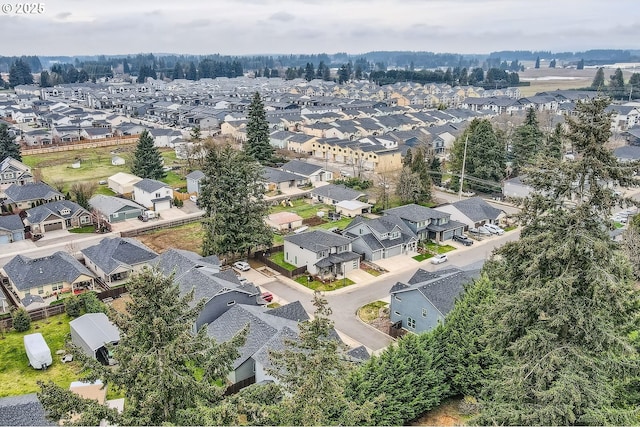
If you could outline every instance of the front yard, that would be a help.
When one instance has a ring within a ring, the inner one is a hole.
[[[51,381],[64,388],[68,388],[71,382],[79,379],[79,367],[77,362],[63,363],[59,360],[61,356],[55,354],[56,351],[64,348],[66,338],[70,332],[69,322],[71,319],[66,313],[48,318],[41,321],[33,322],[30,330],[26,332],[18,332],[12,331],[0,334],[0,385],[0,397],[13,396],[40,391],[36,381]],[[47,370],[36,370],[31,367],[24,347],[23,339],[24,335],[38,332],[42,334],[52,353],[53,363]]]
[[[294,271],[297,267],[289,263],[284,260],[284,252],[276,252],[269,257],[270,260],[289,271]]]
[[[339,289],[348,286],[353,285],[355,282],[347,278],[338,279],[331,281],[321,281],[314,279],[309,282],[308,277],[310,276],[304,275],[294,279],[298,283],[306,287],[315,291],[331,291]]]

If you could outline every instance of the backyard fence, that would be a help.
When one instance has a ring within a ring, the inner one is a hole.
[[[138,228],[130,230],[126,230],[121,232],[121,237],[134,237],[147,232],[161,229],[175,227],[195,222],[201,221],[204,214],[204,212],[198,212],[186,218],[174,219],[175,220],[157,222]]]
[[[281,245],[279,246],[275,246],[269,249],[267,252],[257,251],[254,254],[254,258],[266,265],[268,267],[272,269],[286,277],[291,278],[306,273],[306,266],[298,267],[292,270],[289,270],[269,259],[269,256],[273,253],[282,252],[285,246]]]
[[[43,154],[55,152],[77,150],[81,149],[134,144],[138,139],[138,137],[116,137],[112,138],[106,138],[98,140],[82,140],[78,142],[61,143],[60,145],[53,144],[48,146],[30,146],[26,145],[21,147],[23,155]]]

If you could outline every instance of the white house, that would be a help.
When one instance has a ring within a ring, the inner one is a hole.
[[[314,275],[340,277],[348,272],[359,268],[360,255],[352,251],[351,240],[347,238],[334,233],[323,230],[315,230],[308,232],[291,235],[284,238],[285,261],[297,267],[306,266],[308,272]]]
[[[123,172],[118,172],[108,178],[108,187],[117,194],[128,194],[133,193],[133,185],[137,183],[143,179],[135,175]]]
[[[155,211],[160,211],[172,208],[173,190],[169,185],[159,181],[145,178],[133,185],[133,200],[139,204]]]

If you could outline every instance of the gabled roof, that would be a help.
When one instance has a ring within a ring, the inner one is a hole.
[[[46,220],[49,216],[53,215],[63,219],[71,218],[77,215],[84,214],[89,214],[89,212],[81,206],[74,202],[67,200],[60,200],[51,202],[26,210],[27,214],[26,220],[32,224],[36,224]],[[69,214],[63,214],[64,210],[69,210]]]
[[[118,329],[108,318],[105,313],[87,313],[69,322],[71,330],[75,330],[82,339],[94,352],[108,343],[114,343],[120,341],[120,334]]]
[[[135,188],[137,188],[147,193],[152,193],[162,188],[170,188],[170,186],[160,181],[155,180],[153,179],[145,178],[132,185]]]
[[[23,163],[11,157],[7,157],[0,162],[0,173],[4,173],[6,171],[15,171],[15,172],[19,171],[23,172],[28,173],[30,172],[30,168]]]
[[[12,184],[4,191],[7,198],[14,202],[21,202],[35,200],[50,200],[57,197],[63,198],[64,195],[43,182],[36,183],[27,183],[23,185]]]
[[[467,217],[475,222],[488,219],[495,220],[503,213],[503,211],[492,206],[483,199],[479,197],[473,197],[468,199],[462,200],[453,203],[451,204]]]
[[[437,211],[437,210],[414,204],[411,204],[385,210],[383,212],[387,215],[393,215],[412,222],[419,222],[439,218],[449,218],[450,214]]]
[[[407,292],[413,290],[417,290],[445,317],[453,308],[457,297],[464,292],[464,286],[475,278],[479,277],[479,270],[463,271],[456,268],[449,268],[432,272],[420,269],[408,280],[409,284],[396,283],[389,292],[395,294]]]
[[[35,393],[30,394],[0,398],[0,424],[7,426],[55,426],[59,424],[49,421],[46,417],[46,412]]]
[[[16,288],[20,290],[25,291],[33,288],[50,284],[63,282],[70,283],[74,282],[79,276],[84,275],[94,278],[94,275],[82,264],[66,252],[58,251],[51,255],[39,258],[32,259],[22,255],[17,255],[4,266],[5,273]]]
[[[326,250],[333,247],[348,245],[352,240],[334,233],[323,230],[314,230],[307,232],[286,236],[284,240],[305,249],[315,252]]]
[[[263,169],[263,178],[266,183],[277,183],[293,181],[297,181],[301,179],[302,176],[291,173],[273,168],[264,166]]]
[[[147,209],[131,200],[119,197],[100,195],[96,195],[89,200],[89,205],[99,211],[103,214],[108,215],[118,212],[132,210],[145,210]]]
[[[24,225],[18,213],[13,215],[0,216],[0,230],[5,230],[11,232],[20,231],[24,231]]]
[[[104,238],[97,244],[81,250],[81,253],[107,274],[109,274],[121,266],[129,268],[140,264],[147,263],[159,256],[155,252],[136,239],[116,237],[114,238]]]
[[[310,163],[297,160],[292,160],[282,165],[281,170],[285,171],[303,176],[308,177],[322,169],[322,166],[317,165]]]
[[[346,200],[355,200],[366,195],[366,194],[352,189],[342,185],[329,184],[313,189],[311,194],[324,197],[330,198],[339,202]]]
[[[201,179],[205,177],[205,175],[202,171],[198,170],[196,170],[186,175],[186,179],[196,180],[196,181]]]

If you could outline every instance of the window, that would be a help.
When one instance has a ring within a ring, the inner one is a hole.
[[[235,301],[236,300],[227,302],[227,306],[230,306],[235,305]]]
[[[422,317],[427,317],[427,310],[428,309],[424,308],[422,310]]]
[[[415,325],[416,325],[415,319],[408,317],[407,320],[407,326],[412,329],[415,329]]]
[[[400,312],[396,311],[394,311],[394,313],[396,316],[400,316],[402,314]]]
[[[394,298],[396,301],[400,301],[401,303],[402,299],[401,298],[396,295],[395,294]]]
[[[40,295],[44,294],[44,288],[42,287],[38,287],[38,294]]]
[[[353,269],[357,269],[358,267],[358,260],[354,260],[353,263]]]
[[[10,179],[14,178],[14,174],[11,172],[7,172],[9,173],[5,173],[4,176],[6,179]]]
[[[90,221],[89,217],[85,216],[82,216],[80,219],[80,223],[82,224],[86,224],[90,222]]]
[[[160,192],[156,192],[155,195],[156,198],[160,198],[161,197],[161,193]]]

